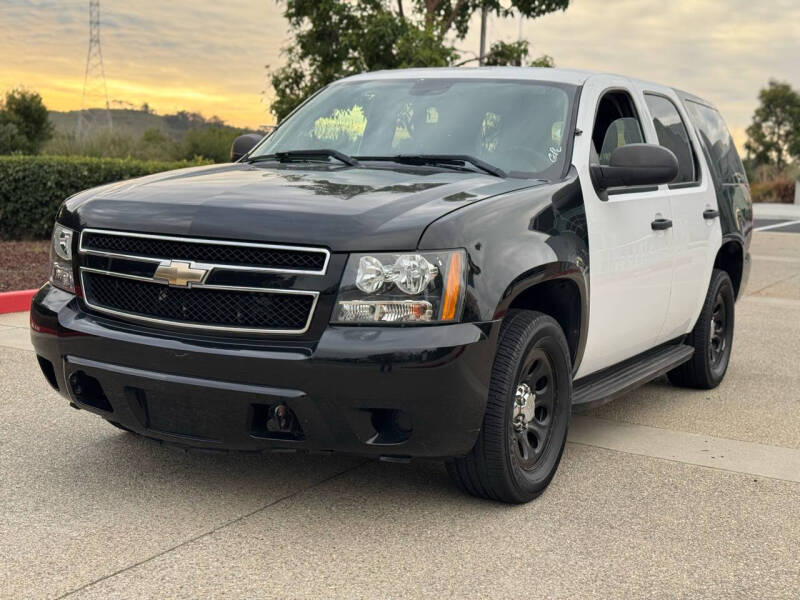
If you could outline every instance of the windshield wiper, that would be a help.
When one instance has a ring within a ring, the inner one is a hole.
[[[245,162],[252,163],[274,160],[281,162],[304,161],[322,158],[334,158],[349,166],[360,166],[359,161],[353,157],[333,149],[310,149],[306,150],[295,150],[279,152],[272,154],[257,156],[251,158]]]
[[[480,159],[468,155],[452,154],[420,154],[418,155],[374,156],[361,156],[356,158],[362,161],[387,161],[396,162],[401,164],[422,165],[461,166],[469,164],[486,173],[501,178],[506,178],[507,174],[503,170]]]

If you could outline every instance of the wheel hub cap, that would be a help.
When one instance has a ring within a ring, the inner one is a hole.
[[[520,383],[517,387],[515,393],[514,409],[512,418],[513,426],[518,431],[524,431],[529,421],[534,418],[535,408],[535,402],[536,398],[530,387],[527,383]]]

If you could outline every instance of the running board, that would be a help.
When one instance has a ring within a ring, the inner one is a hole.
[[[671,344],[652,350],[613,366],[575,381],[573,387],[573,407],[583,409],[601,405],[653,380],[689,360],[694,352],[694,347],[682,344]]]

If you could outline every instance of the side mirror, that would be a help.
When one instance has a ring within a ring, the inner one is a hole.
[[[600,192],[612,187],[656,185],[673,181],[678,175],[678,161],[673,152],[663,146],[652,144],[636,143],[622,146],[617,148],[612,152],[609,165],[591,165],[590,170],[593,182]]]
[[[231,148],[231,162],[236,162],[249,152],[262,138],[262,136],[258,134],[244,134],[237,137],[233,142]]]

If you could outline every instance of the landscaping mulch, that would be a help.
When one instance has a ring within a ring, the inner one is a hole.
[[[49,240],[41,240],[37,241],[0,241],[0,292],[33,289],[40,287],[47,279],[49,275]]]

